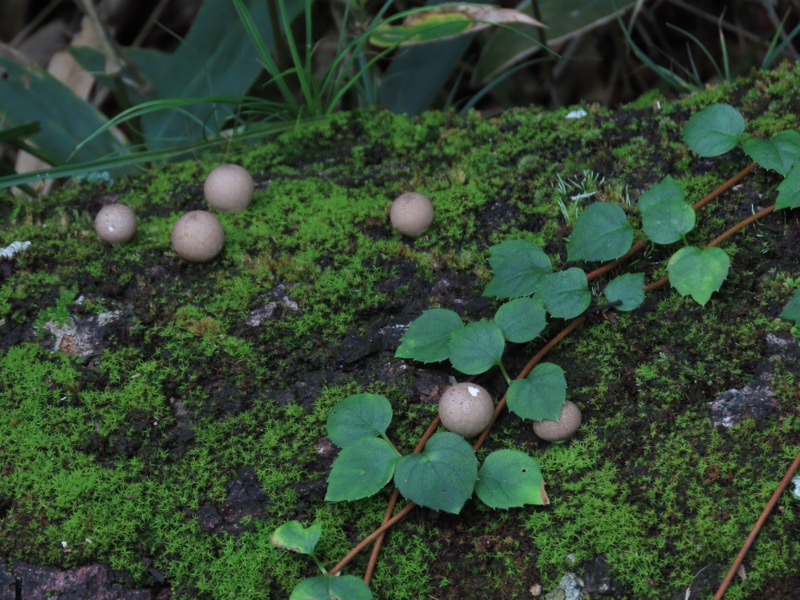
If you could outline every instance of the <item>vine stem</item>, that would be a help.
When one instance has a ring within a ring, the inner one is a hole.
[[[385,531],[376,537],[372,552],[365,572],[364,579],[365,584],[369,585],[377,563],[377,559],[383,542],[385,538]],[[437,415],[424,433],[414,450],[413,453],[417,453],[421,452],[428,440],[436,430],[441,422]],[[391,518],[399,496],[399,491],[395,486],[389,501],[381,525],[385,525]]]
[[[736,232],[748,225],[771,213],[775,210],[775,204],[772,204],[738,223],[724,232],[704,247],[706,249],[716,246]],[[645,292],[650,292],[666,284],[669,280],[669,276],[665,276],[660,279],[644,287]]]
[[[696,211],[702,208],[711,201],[738,183],[742,179],[756,166],[756,162],[752,162],[704,197],[691,206]],[[587,279],[590,281],[612,270],[629,259],[632,256],[641,250],[645,246],[645,242],[639,240],[633,244],[629,250],[621,257],[610,262],[587,274]]]
[[[328,573],[335,574],[343,568],[366,546],[375,541],[364,578],[365,583],[369,585],[386,532],[392,526],[411,512],[416,505],[413,501],[409,501],[397,514],[391,516],[399,496],[399,492],[395,487],[388,503],[381,526],[363,539],[346,554]],[[552,348],[584,322],[586,318],[585,314],[574,319],[533,357],[528,362],[515,379],[521,379],[527,376],[530,372]],[[700,209],[744,178],[755,166],[756,162],[752,162],[692,206],[695,211]],[[613,269],[644,248],[645,242],[637,241],[623,256],[587,274],[587,280],[590,281]],[[739,230],[773,211],[775,207],[773,204],[739,223],[725,232],[706,246],[706,248],[717,245]],[[473,446],[476,451],[481,448],[493,426],[506,404],[505,393],[496,406],[490,422]],[[413,452],[418,454],[441,423],[437,415],[425,432]],[[646,292],[656,289],[668,282],[668,276],[645,287]]]
[[[794,474],[800,466],[800,453],[798,453],[762,512],[741,549],[737,555],[726,576],[713,598],[713,600],[720,600],[724,594],[742,562],[747,552],[754,541],[764,523],[773,509],[779,498],[785,490],[792,478]]]

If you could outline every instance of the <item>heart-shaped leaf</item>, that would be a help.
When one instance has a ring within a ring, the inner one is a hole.
[[[568,319],[579,315],[591,304],[591,296],[586,275],[581,269],[574,267],[569,269],[548,275],[542,281],[536,296],[542,300],[548,312],[554,317]]]
[[[664,201],[671,200],[678,200],[685,201],[685,195],[679,183],[672,176],[666,176],[662,181],[656,184],[643,193],[639,198],[637,204],[641,213],[643,213],[648,209]]]
[[[796,326],[800,325],[800,290],[798,290],[789,301],[780,314],[781,318],[794,321]]]
[[[675,242],[694,228],[696,219],[695,211],[685,199],[685,194],[676,180],[669,175],[640,196],[638,200],[638,207],[642,215],[642,222],[645,235],[654,242],[660,244],[667,244]]]
[[[622,275],[617,277],[608,283],[604,293],[609,302],[614,302],[621,301],[622,304],[614,307],[620,311],[631,311],[639,307],[644,300],[645,295],[644,288],[644,273],[632,273]]]
[[[523,419],[536,421],[547,420],[556,420],[560,417],[561,409],[565,402],[567,385],[563,370],[555,364],[545,362],[538,365],[524,378],[513,381],[507,392],[507,405],[510,411],[516,414]]]
[[[552,272],[552,267],[549,257],[535,244],[529,241],[517,239],[505,241],[490,248],[489,262],[493,272],[494,276],[485,289],[483,295],[498,298],[513,298],[532,295],[535,291],[542,277]]]
[[[497,310],[494,320],[501,330],[506,340],[515,343],[523,343],[533,340],[539,335],[546,325],[546,312],[541,300],[532,298],[518,298],[508,301]]]
[[[800,205],[800,165],[795,165],[790,170],[788,174],[778,186],[778,193],[775,204],[775,210],[798,208]]]
[[[504,449],[493,452],[487,457],[478,473],[478,481],[475,488],[475,492],[480,499],[491,508],[500,509],[505,509],[527,505],[543,505],[548,503],[547,497],[544,493],[543,479],[539,464],[535,460],[519,450]]]
[[[630,247],[633,240],[633,231],[624,212],[619,206],[607,203],[598,202],[588,206],[580,215],[576,222],[568,244],[568,260],[601,261],[611,260],[621,257]]]
[[[779,133],[769,140],[757,138],[750,138],[743,143],[743,151],[763,168],[773,170],[785,176],[796,162],[800,162],[800,133],[789,130]]]
[[[304,528],[298,521],[294,520],[286,523],[278,527],[274,532],[271,539],[271,543],[276,547],[283,548],[296,553],[303,554],[312,554],[315,547],[321,537],[322,527],[320,523],[315,523],[307,528]]]
[[[502,359],[505,343],[505,339],[501,330],[495,323],[483,320],[471,323],[453,332],[451,336],[450,349],[450,361],[454,368],[463,373],[472,375],[483,373],[499,363]]]
[[[682,132],[684,141],[695,153],[702,157],[711,157],[720,155],[736,147],[744,131],[745,122],[738,110],[727,104],[713,104],[694,114],[685,125]]]
[[[400,457],[396,450],[383,438],[365,437],[343,448],[334,462],[328,480],[328,486],[325,501],[357,500],[375,494],[390,481],[394,473],[395,466]]]
[[[341,448],[344,448],[364,437],[374,437],[385,433],[392,420],[392,408],[390,402],[383,395],[364,393],[349,396],[341,401],[331,410],[326,423],[326,431],[332,442]]]
[[[319,576],[302,580],[295,588],[290,596],[290,600],[372,600],[373,596],[369,588],[361,578],[351,575],[338,575]]]
[[[671,244],[681,239],[696,226],[696,213],[690,204],[683,200],[674,199],[660,201],[642,212],[642,225],[645,235],[653,242],[659,244]]]
[[[696,247],[686,247],[673,254],[668,263],[668,272],[671,283],[682,296],[691,295],[694,300],[702,305],[706,304],[714,292],[719,290],[727,275],[730,263],[730,259],[722,249],[714,247],[703,250]]]
[[[443,361],[449,357],[449,346],[451,333],[464,326],[458,314],[450,310],[437,308],[424,311],[421,316],[411,322],[406,332],[401,339],[401,343],[395,353],[396,357],[413,359],[424,363],[437,362]]]
[[[477,477],[477,460],[471,445],[458,435],[450,432],[438,432],[430,438],[422,452],[405,456],[398,461],[395,472],[395,483],[401,494],[421,506],[457,514],[472,494]]]

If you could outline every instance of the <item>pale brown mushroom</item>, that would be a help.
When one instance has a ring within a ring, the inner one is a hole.
[[[457,383],[444,391],[439,401],[439,416],[443,425],[447,430],[467,438],[471,438],[482,432],[488,425],[492,418],[494,410],[494,403],[490,394],[482,387],[473,383]]]
[[[559,419],[555,421],[549,420],[538,421],[533,423],[533,430],[536,435],[545,441],[554,442],[559,442],[567,440],[575,434],[580,426],[582,418],[579,408],[572,402],[567,400],[562,407]]]
[[[429,227],[433,220],[434,212],[432,202],[425,196],[415,192],[408,192],[399,196],[393,201],[390,212],[390,219],[392,226],[404,235],[411,237],[418,237]]]

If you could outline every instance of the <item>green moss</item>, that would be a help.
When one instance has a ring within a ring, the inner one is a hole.
[[[9,239],[31,240],[0,285],[0,333],[31,338],[32,323],[119,308],[126,313],[125,329],[108,331],[101,355],[76,360],[21,341],[0,352],[0,504],[12,507],[0,516],[0,555],[64,567],[102,560],[144,586],[151,582],[146,555],[180,598],[283,598],[302,577],[314,574],[314,565],[271,546],[271,530],[290,518],[324,524],[320,555],[331,565],[381,521],[388,491],[363,502],[328,504],[321,497],[330,461],[316,452],[330,408],[349,394],[366,391],[387,395],[396,415],[388,434],[404,452],[412,449],[437,409],[420,398],[417,377],[446,374],[439,365],[404,365],[378,342],[347,363],[341,344],[408,320],[429,306],[440,304],[482,314],[489,309],[478,299],[489,276],[485,256],[490,245],[516,236],[533,240],[563,266],[568,231],[558,200],[571,210],[597,199],[622,205],[636,222],[631,206],[641,193],[668,174],[678,178],[692,202],[747,164],[740,151],[716,160],[697,160],[680,142],[680,129],[692,112],[714,101],[733,102],[746,113],[750,134],[767,136],[798,123],[793,99],[799,70],[786,64],[781,70],[669,104],[652,95],[619,110],[592,109],[584,119],[564,120],[565,112],[517,110],[489,119],[431,112],[415,120],[375,110],[339,115],[297,127],[255,148],[232,145],[228,156],[206,155],[103,187],[70,186],[46,202],[21,203],[7,211]],[[796,376],[787,361],[773,360],[771,382],[782,418],[718,431],[709,425],[707,403],[720,393],[751,381],[764,357],[765,334],[788,335],[789,325],[775,319],[800,279],[785,233],[796,226],[796,217],[784,213],[724,244],[734,259],[729,279],[704,309],[666,287],[652,294],[641,309],[605,320],[598,314],[547,357],[566,369],[570,395],[583,409],[586,424],[573,442],[545,447],[518,419],[503,415],[489,445],[525,449],[540,461],[553,505],[496,513],[470,502],[458,518],[419,512],[391,531],[372,585],[378,598],[461,595],[479,588],[493,597],[523,597],[533,581],[553,587],[567,570],[582,570],[581,562],[604,557],[623,598],[667,597],[687,588],[696,573],[711,563],[728,564],[797,449]],[[224,252],[211,264],[183,264],[170,248],[169,233],[180,212],[204,207],[201,179],[220,160],[241,162],[255,173],[259,185],[249,210],[219,216],[227,235]],[[747,578],[727,592],[733,598],[751,597],[770,582],[791,576],[799,556],[797,503],[785,498],[749,554]],[[240,534],[204,532],[197,511],[226,502],[226,485],[251,467],[268,499],[264,519],[251,520]],[[769,197],[776,177],[757,172],[702,211],[690,242],[701,246]],[[405,239],[387,227],[387,203],[410,188],[430,194],[436,208],[435,226],[422,238]],[[95,239],[89,214],[109,192],[138,211],[139,231],[130,244],[113,248]],[[652,281],[661,276],[672,248],[648,246],[630,267]],[[278,296],[278,315],[254,328],[245,319]],[[541,346],[539,341],[508,351],[509,364],[522,364]],[[360,574],[368,559],[361,555],[345,571]],[[575,190],[558,191],[559,180],[575,180]],[[572,203],[573,192],[597,192]],[[193,437],[178,443],[181,426]]]

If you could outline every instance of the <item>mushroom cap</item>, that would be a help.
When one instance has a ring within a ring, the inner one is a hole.
[[[465,383],[456,384],[447,388],[442,395],[439,401],[439,416],[445,428],[466,438],[471,438],[482,432],[490,423],[494,410],[494,403],[490,394],[482,387],[473,383]]]
[[[251,201],[254,189],[254,182],[249,172],[241,166],[234,164],[222,164],[211,171],[206,178],[204,184],[204,194],[210,206],[218,211],[229,212],[240,211],[246,208]]]
[[[582,419],[580,409],[572,401],[566,401],[562,407],[558,421],[547,420],[539,421],[533,423],[533,430],[536,435],[545,441],[554,442],[564,441],[573,436],[580,426]]]
[[[134,213],[129,207],[122,204],[110,204],[101,208],[96,217],[94,223],[95,230],[99,237],[109,243],[114,244],[120,244],[129,241],[135,233],[137,228],[137,221]]]
[[[390,212],[390,220],[393,227],[403,234],[410,237],[418,237],[429,227],[433,220],[434,210],[431,201],[424,195],[414,192],[408,192],[400,195],[393,201]]]
[[[173,226],[171,237],[172,244],[176,252],[187,261],[196,262],[205,262],[214,258],[222,249],[224,242],[224,230],[216,217],[207,211],[196,210],[185,213]]]

